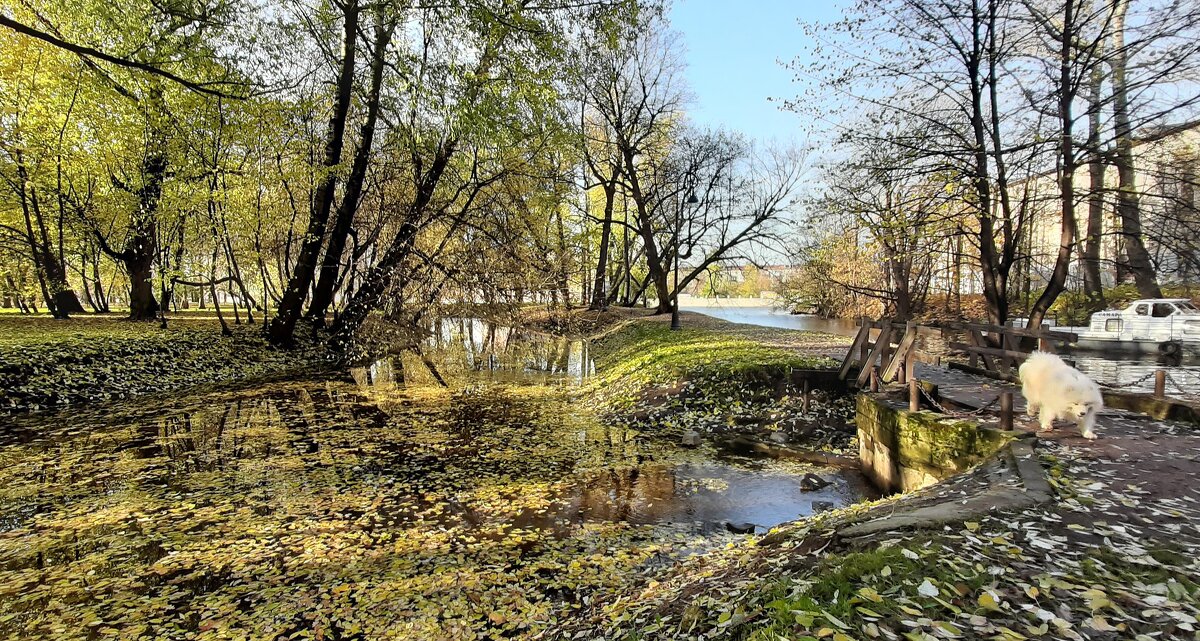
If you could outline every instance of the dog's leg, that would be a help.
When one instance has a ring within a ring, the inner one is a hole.
[[[1089,411],[1083,419],[1079,423],[1079,428],[1083,438],[1091,440],[1097,439],[1097,435],[1094,431],[1095,417],[1095,411]]]
[[[1040,431],[1046,432],[1047,431],[1051,431],[1053,426],[1054,414],[1049,411],[1044,405],[1039,410]]]
[[[1027,400],[1026,415],[1029,416],[1034,416],[1038,414],[1039,407],[1038,403],[1028,399],[1028,395],[1026,395]]]

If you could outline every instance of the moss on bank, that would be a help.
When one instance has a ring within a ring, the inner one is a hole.
[[[584,393],[590,402],[596,403],[611,421],[675,439],[691,429],[718,440],[738,436],[776,439],[831,454],[847,454],[855,448],[853,429],[847,424],[853,415],[852,397],[816,390],[807,404],[790,380],[792,370],[833,369],[837,363],[824,353],[838,350],[847,339],[827,334],[735,324],[699,314],[684,314],[684,330],[671,332],[666,317],[646,317],[629,320],[593,339],[591,350],[598,373]]]
[[[656,396],[656,391],[666,389],[679,392],[690,402],[689,407],[710,406],[731,401],[746,401],[773,389],[774,381],[793,369],[833,368],[837,364],[830,358],[764,344],[747,336],[739,326],[727,323],[718,329],[690,327],[673,332],[666,323],[641,320],[631,322],[599,339],[593,346],[598,374],[593,384],[601,397],[614,409],[629,409],[639,401]],[[810,333],[787,330],[772,330],[781,333],[804,335]]]
[[[259,378],[303,369],[320,360],[313,349],[288,351],[272,350],[261,336],[259,326],[233,326],[233,336],[222,336],[215,319],[190,318],[165,330],[152,323],[134,323],[110,317],[83,317],[66,321],[14,316],[0,318],[0,411],[16,412],[57,408],[131,397],[148,393],[178,390],[195,385]]]

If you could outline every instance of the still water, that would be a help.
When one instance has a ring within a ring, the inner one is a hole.
[[[595,370],[588,343],[457,321],[443,325],[423,347],[331,376],[140,399],[103,408],[16,417],[0,433],[0,635],[32,639],[92,638],[113,631],[162,639],[326,637],[339,638],[466,639],[546,626],[576,605],[626,578],[691,553],[735,541],[726,522],[763,529],[812,513],[820,501],[839,507],[862,499],[866,490],[858,476],[799,464],[738,458],[708,447],[689,451],[670,439],[607,423],[590,408],[581,385]],[[801,491],[799,479],[813,471],[833,483],[818,492]]]

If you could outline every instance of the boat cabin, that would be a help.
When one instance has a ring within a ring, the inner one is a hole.
[[[1189,299],[1143,299],[1132,302],[1125,310],[1096,312],[1092,317],[1085,335],[1090,338],[1109,338],[1117,340],[1157,342],[1170,341],[1200,341],[1200,310]]]

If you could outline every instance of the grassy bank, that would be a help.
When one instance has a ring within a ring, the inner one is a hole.
[[[833,368],[837,363],[826,354],[843,348],[846,338],[824,334],[735,324],[699,314],[684,313],[682,331],[671,331],[668,317],[638,317],[624,320],[593,339],[591,351],[598,371],[587,392],[587,398],[601,405],[610,420],[657,433],[677,437],[690,430],[710,435],[725,435],[733,431],[759,433],[763,438],[774,432],[783,432],[789,439],[812,449],[844,450],[851,446],[852,433],[845,429],[847,416],[853,412],[848,397],[815,392],[808,411],[803,412],[800,392],[785,382],[791,370]]]
[[[830,357],[814,353],[839,338],[826,335],[746,327],[720,321],[699,324],[693,315],[689,326],[679,331],[672,331],[666,322],[651,320],[633,321],[600,338],[594,345],[598,376],[597,389],[610,405],[619,408],[628,408],[640,400],[660,396],[663,390],[681,390],[692,405],[715,405],[727,401],[748,401],[772,390],[772,380],[790,370],[834,367],[836,363]],[[754,335],[763,333],[785,334],[794,339],[793,348],[757,341]]]
[[[156,323],[134,323],[110,316],[83,316],[64,321],[43,317],[0,315],[0,411],[14,412],[57,408],[131,397],[147,393],[177,390],[198,384],[218,383],[269,376],[300,369],[317,360],[313,350],[281,351],[271,349],[261,337],[259,326],[233,326],[233,336],[222,336],[216,319],[196,316],[173,319],[168,330],[160,329]]]

